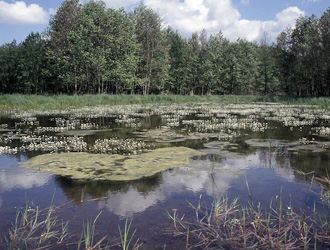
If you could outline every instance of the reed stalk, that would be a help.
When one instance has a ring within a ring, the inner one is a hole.
[[[282,189],[281,190],[279,196],[271,199],[268,208],[262,206],[259,202],[256,207],[252,201],[249,201],[247,206],[240,205],[237,198],[230,201],[227,195],[214,200],[210,207],[200,199],[196,205],[189,203],[189,206],[194,210],[195,218],[190,218],[183,216],[181,218],[177,211],[172,214],[168,213],[169,218],[174,222],[174,231],[176,236],[184,236],[186,243],[187,249],[201,248],[208,249],[289,249],[317,249],[321,246],[330,246],[330,230],[329,209],[324,213],[318,210],[319,206],[309,207],[310,198],[308,195],[305,207],[298,213],[294,210],[290,195],[288,206],[283,204]],[[320,192],[320,196],[330,197],[330,193],[329,188]],[[247,187],[250,200],[252,196],[250,189],[247,182]],[[327,199],[323,208],[329,208],[330,206]],[[311,193],[313,182],[313,177],[309,188]]]

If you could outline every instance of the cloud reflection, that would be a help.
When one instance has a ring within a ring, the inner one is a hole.
[[[196,194],[205,193],[211,196],[218,196],[226,193],[236,179],[248,169],[263,168],[268,168],[270,163],[272,168],[276,175],[287,181],[294,181],[295,177],[289,159],[282,158],[282,161],[278,161],[275,156],[271,156],[271,161],[263,154],[266,152],[259,151],[245,156],[237,154],[229,153],[230,157],[215,160],[209,159],[199,159],[191,161],[189,166],[176,169],[171,171],[162,172],[162,182],[153,191],[146,193],[139,192],[136,188],[131,186],[126,192],[119,192],[113,193],[108,190],[108,195],[105,200],[99,201],[98,205],[99,209],[105,208],[111,212],[122,217],[132,217],[135,213],[140,213],[162,201],[169,199],[173,193],[178,194],[190,191]]]
[[[35,172],[31,172],[30,170],[21,168],[19,169],[16,168],[12,170],[13,169],[6,168],[0,172],[0,192],[10,191],[11,190],[17,188],[29,189],[33,187],[40,187],[46,184],[50,179],[50,177],[48,173]]]
[[[221,194],[225,193],[231,185],[232,181],[238,177],[237,173],[231,171],[227,171],[220,174],[220,172],[213,175],[210,174],[210,168],[206,167],[202,170],[199,165],[201,161],[194,161],[189,166],[169,171],[163,172],[162,177],[163,181],[153,192],[143,193],[139,192],[136,188],[130,187],[126,192],[114,193],[108,192],[108,197],[104,200],[100,201],[98,205],[99,209],[105,208],[109,211],[123,217],[132,217],[135,213],[140,213],[162,201],[164,201],[169,198],[173,193],[177,194],[189,191],[195,193],[206,192],[208,195]],[[216,167],[218,169],[220,165],[218,163]]]

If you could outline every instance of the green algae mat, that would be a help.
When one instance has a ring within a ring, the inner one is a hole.
[[[203,155],[204,153],[185,147],[170,147],[166,148],[161,148],[145,153],[139,155],[125,156],[117,154],[95,154],[78,152],[55,154],[46,154],[37,156],[25,162],[20,163],[20,166],[35,170],[46,171],[56,175],[68,176],[74,179],[83,180],[105,180],[120,181],[135,180],[142,177],[151,176],[161,171],[176,167],[187,165],[189,162],[189,157],[199,155]]]

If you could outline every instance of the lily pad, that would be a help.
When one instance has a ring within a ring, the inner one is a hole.
[[[203,153],[195,150],[184,147],[170,147],[166,148],[160,148],[140,155],[124,156],[116,154],[101,154],[79,153],[46,154],[37,156],[27,161],[19,164],[22,167],[43,171],[47,171],[56,175],[69,176],[74,179],[87,180],[107,180],[120,181],[135,180],[146,176],[150,176],[167,169],[187,165],[189,162],[189,157],[197,155],[203,155]]]

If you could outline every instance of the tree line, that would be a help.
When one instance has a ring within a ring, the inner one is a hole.
[[[57,94],[61,93],[72,94],[98,93],[121,94],[197,94],[201,95],[212,94],[283,94],[305,96],[330,96],[330,7],[318,19],[315,15],[299,18],[294,29],[287,28],[277,38],[276,42],[270,42],[266,32],[259,43],[239,39],[233,42],[224,37],[221,32],[209,36],[205,30],[199,33],[193,33],[190,38],[183,38],[180,34],[169,27],[162,27],[161,19],[155,11],[142,4],[128,13],[123,9],[116,10],[106,7],[103,1],[91,1],[82,5],[76,0],[65,0],[51,19],[48,28],[43,34],[32,33],[22,42],[18,44],[15,40],[0,47],[0,93],[49,94]]]

